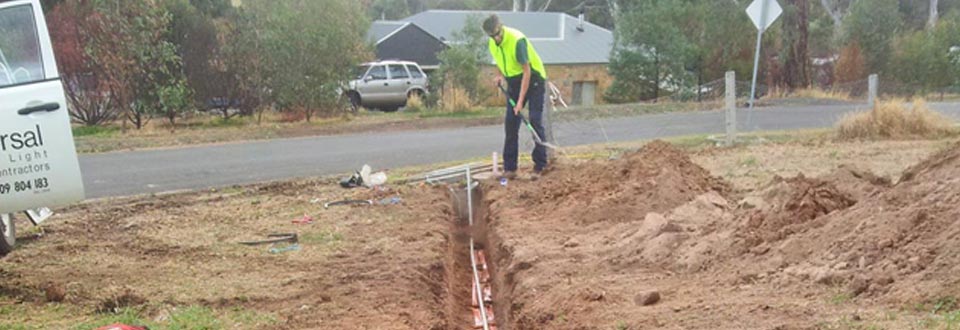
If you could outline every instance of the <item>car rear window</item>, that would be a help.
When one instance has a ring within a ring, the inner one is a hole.
[[[424,74],[420,71],[418,67],[411,65],[407,65],[408,71],[409,69],[410,75],[414,78],[423,78]]]

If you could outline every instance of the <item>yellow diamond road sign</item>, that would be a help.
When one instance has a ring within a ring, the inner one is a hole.
[[[776,0],[754,0],[748,7],[746,11],[754,25],[761,31],[765,31],[782,13],[782,8]]]

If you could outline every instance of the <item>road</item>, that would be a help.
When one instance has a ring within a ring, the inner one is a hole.
[[[161,150],[153,150],[81,155],[80,162],[88,198],[95,198],[216,187],[293,178],[349,173],[365,164],[380,169],[458,160],[486,155],[501,149],[503,136],[502,125],[479,127],[312,137],[261,141]],[[554,124],[558,143],[564,146],[658,138],[698,134],[719,134],[724,132],[724,115],[722,111],[671,113]],[[738,111],[739,130],[743,132],[831,127],[843,114],[866,107],[862,105],[831,105],[827,106],[787,106],[766,108],[751,113],[745,110]],[[960,103],[929,103],[930,108],[960,120]],[[521,137],[528,138],[526,132],[521,132]],[[521,140],[522,146],[530,144]]]

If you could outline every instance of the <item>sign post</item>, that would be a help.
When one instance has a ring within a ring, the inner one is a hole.
[[[750,111],[753,109],[756,92],[757,74],[758,70],[762,36],[765,31],[782,13],[782,9],[776,0],[755,0],[747,7],[746,12],[758,30],[754,65],[753,70],[753,74],[749,104]]]

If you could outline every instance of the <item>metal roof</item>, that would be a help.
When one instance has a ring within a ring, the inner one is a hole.
[[[449,44],[454,41],[452,34],[462,30],[469,16],[474,15],[482,19],[493,13],[497,14],[504,25],[515,28],[523,32],[532,43],[545,64],[571,64],[608,63],[613,44],[613,32],[585,21],[583,25],[583,31],[578,31],[578,18],[563,13],[547,12],[468,11],[442,10],[430,10],[406,18],[399,21],[413,23],[439,39]],[[379,21],[374,23],[375,28],[380,24],[396,24],[400,22]]]
[[[379,43],[383,39],[388,36],[406,26],[410,22],[390,21],[374,21],[370,29],[367,34],[367,40],[375,43]]]

